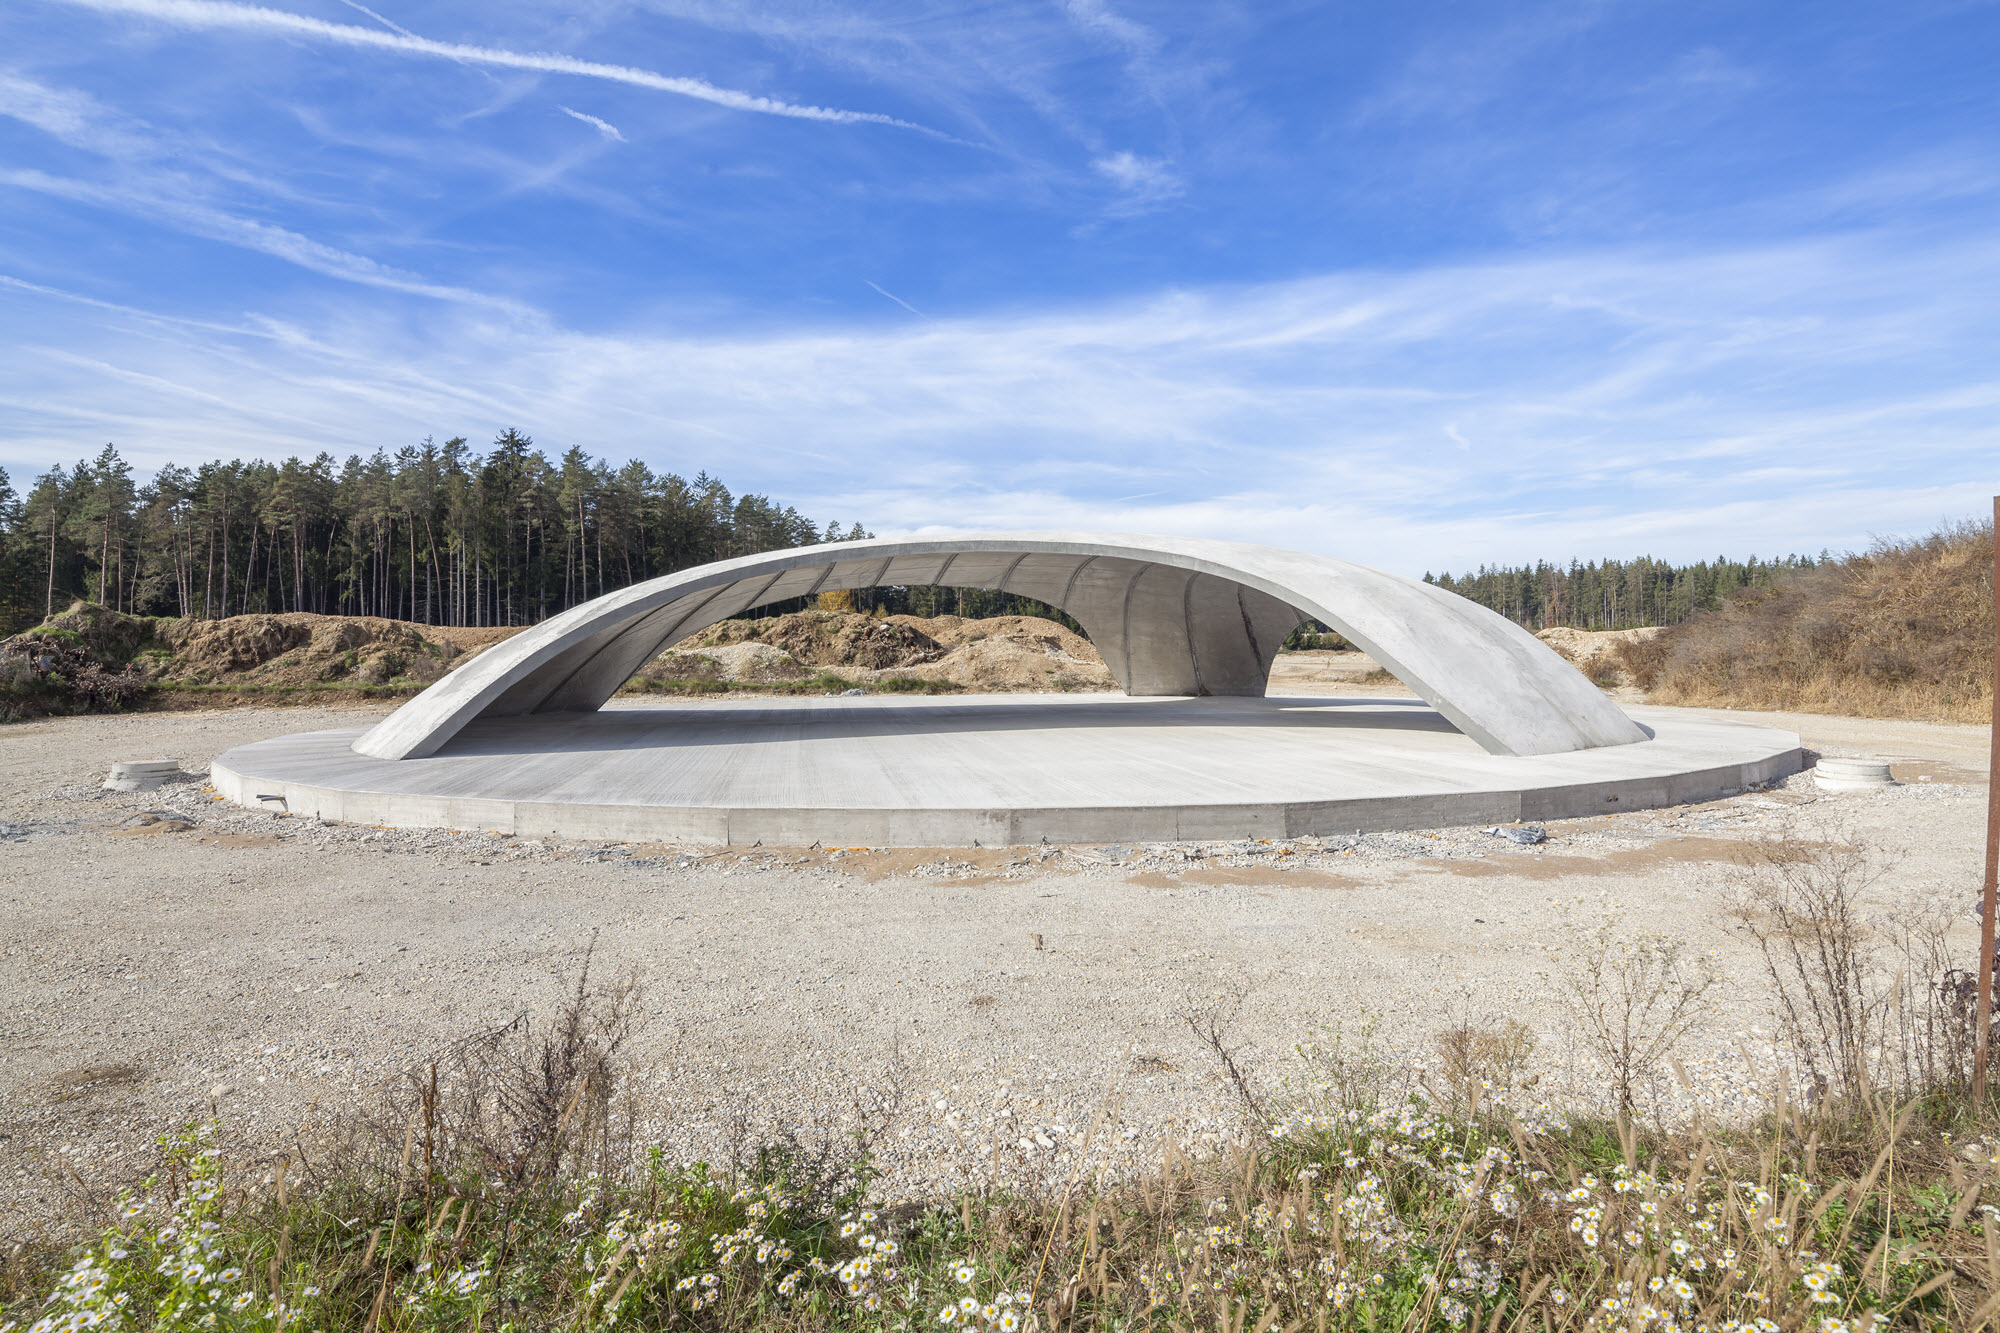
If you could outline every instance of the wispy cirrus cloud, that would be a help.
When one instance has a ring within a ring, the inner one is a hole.
[[[943,138],[952,138],[933,128],[881,113],[799,104],[718,86],[701,79],[663,74],[642,68],[587,60],[554,52],[527,52],[413,36],[400,29],[383,30],[335,23],[282,10],[217,0],[60,0],[74,7],[137,17],[186,28],[274,33],[365,49],[478,65],[596,79],[687,97],[744,112],[837,124],[876,124]]]
[[[141,156],[151,151],[154,142],[139,128],[124,120],[83,89],[52,87],[15,71],[0,69],[0,115],[34,128],[70,146],[105,156]]]
[[[519,317],[530,313],[520,303],[500,295],[436,280],[312,238],[294,229],[249,216],[223,196],[248,190],[263,197],[287,193],[283,183],[250,174],[231,164],[210,162],[204,148],[171,136],[165,137],[80,90],[51,86],[15,72],[0,70],[0,115],[30,126],[64,144],[110,161],[111,168],[92,177],[57,173],[31,167],[0,167],[0,188],[13,188],[93,207],[275,258],[322,277],[422,297],[483,306]]]
[[[522,305],[503,296],[438,282],[315,240],[287,228],[230,213],[200,201],[144,185],[105,184],[52,175],[38,170],[0,168],[0,187],[11,187],[144,218],[151,224],[167,223],[187,233],[270,256],[324,277],[400,293],[486,307],[520,316],[530,313]]]
[[[817,517],[860,518],[881,532],[956,526],[1060,526],[1197,533],[1321,550],[1416,572],[1488,561],[1640,553],[1683,558],[1851,545],[1970,509],[1986,493],[2000,378],[1982,365],[1938,359],[1936,349],[2000,337],[2000,316],[1978,295],[2000,277],[2000,246],[1982,240],[1923,255],[1888,236],[1698,253],[1609,251],[1400,273],[1355,273],[1252,286],[1158,291],[1141,298],[983,317],[726,336],[520,328],[465,313],[411,335],[363,315],[305,333],[140,327],[73,340],[61,335],[63,300],[42,289],[0,285],[0,319],[12,305],[51,342],[0,373],[0,455],[53,460],[70,438],[113,438],[139,459],[389,446],[430,433],[485,437],[514,424],[548,444],[692,471],[728,456],[732,483],[776,491]]]
[[[596,116],[581,112],[567,106],[557,108],[563,113],[594,128],[605,138],[612,141],[623,143],[627,141],[617,127]]]
[[[1185,192],[1184,182],[1165,160],[1144,157],[1128,151],[1121,151],[1093,160],[1092,167],[1098,174],[1117,185],[1122,192],[1126,209],[1142,209],[1164,202]]]

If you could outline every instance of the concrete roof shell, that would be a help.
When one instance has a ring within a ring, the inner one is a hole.
[[[1262,695],[1273,657],[1287,635],[1310,617],[1343,634],[1491,754],[1553,754],[1643,741],[1648,734],[1554,651],[1499,614],[1421,581],[1333,558],[1239,543],[1145,535],[1030,532],[971,534],[837,543],[771,552],[700,566],[627,587],[572,608],[493,647],[419,694],[353,743],[355,752],[387,760],[433,755],[475,717],[595,710],[664,648],[712,624],[766,604],[818,592],[884,585],[943,585],[995,589],[1041,600],[1077,618],[1129,695]]]

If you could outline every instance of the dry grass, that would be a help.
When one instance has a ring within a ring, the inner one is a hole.
[[[1254,1146],[1206,1159],[1167,1154],[1139,1178],[1091,1180],[1082,1166],[1114,1108],[1091,1125],[1068,1179],[1024,1193],[974,1192],[893,1207],[869,1205],[869,1153],[904,1104],[894,1076],[858,1092],[849,1128],[744,1137],[727,1161],[683,1164],[671,1145],[644,1139],[640,1084],[624,1055],[638,1000],[631,981],[593,985],[585,963],[545,1023],[521,1016],[460,1041],[388,1081],[380,1102],[327,1118],[275,1150],[233,1140],[229,1123],[200,1124],[162,1142],[157,1167],[116,1199],[80,1200],[75,1250],[9,1253],[0,1269],[1,1333],[80,1333],[85,1327],[382,1333],[550,1329],[1111,1331],[1282,1333],[1344,1329],[1773,1333],[1985,1328],[2000,1306],[2000,1115],[1965,1096],[1969,1018],[1935,934],[1869,919],[1861,901],[1880,863],[1865,847],[1775,839],[1744,867],[1743,924],[1763,942],[1794,1068],[1820,1077],[1802,1098],[1773,1070],[1769,1111],[1754,1125],[1660,1129],[1533,1104],[1533,1034],[1511,1020],[1459,1021],[1440,1036],[1445,1090],[1379,1054],[1369,1024],[1301,1049],[1294,1078],[1263,1088],[1241,1062],[1230,997],[1183,1014],[1197,1045],[1236,1086]],[[1603,1105],[1631,1107],[1633,1083],[1671,1058],[1706,978],[1680,942],[1607,924],[1562,955],[1578,1020],[1598,1022]]]
[[[849,1187],[818,1193],[783,1153],[684,1168],[642,1149],[615,1169],[486,1176],[439,1157],[426,1164],[415,1123],[383,1171],[361,1157],[321,1163],[310,1182],[299,1158],[246,1160],[227,1146],[227,1126],[201,1126],[164,1143],[157,1171],[119,1200],[94,1241],[36,1265],[10,1264],[9,1313],[43,1333],[90,1327],[405,1330],[508,1328],[1134,1330],[1238,1332],[1335,1328],[1604,1330],[1976,1328],[2000,1298],[2000,1256],[1978,1197],[1995,1186],[1997,1151],[1974,1124],[1878,1102],[1843,1121],[1782,1105],[1754,1130],[1648,1135],[1627,1122],[1572,1121],[1492,1094],[1453,1114],[1407,1091],[1368,1090],[1327,1078],[1300,1091],[1258,1148],[1204,1161],[1170,1155],[1146,1178],[1101,1186],[1077,1179],[1033,1196],[973,1195],[892,1209],[865,1206],[865,1152],[847,1154]]]
[[[1992,718],[1992,669],[1994,649],[1993,530],[1989,522],[1950,525],[1921,538],[1881,543],[1870,551],[1793,574],[1774,586],[1733,596],[1724,608],[1618,648],[1621,665],[1656,703],[1982,723]]]

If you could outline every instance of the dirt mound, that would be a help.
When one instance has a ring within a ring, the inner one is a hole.
[[[375,686],[400,680],[422,685],[441,677],[455,662],[514,633],[517,629],[462,630],[368,617],[335,617],[301,613],[243,615],[219,620],[165,620],[154,622],[157,647],[142,651],[138,664],[148,679],[197,684],[228,684],[262,687],[304,687],[346,680]]]
[[[80,601],[61,614],[4,644],[13,666],[5,688],[18,692],[82,691],[81,705],[92,712],[113,695],[120,704],[156,686],[235,686],[258,690],[308,689],[333,684],[421,686],[437,679],[454,665],[519,631],[515,628],[446,628],[368,617],[323,616],[309,613],[251,614],[216,620],[132,616]],[[92,686],[83,691],[83,667],[90,665]]]
[[[1118,686],[1091,642],[1058,623],[1037,617],[1009,616],[978,620],[947,616],[926,619],[897,616],[890,623],[905,622],[934,640],[945,651],[937,660],[908,667],[893,674],[951,682],[980,692],[1114,690]]]
[[[1606,687],[1631,687],[1634,683],[1626,664],[1627,645],[1643,645],[1661,633],[1661,627],[1645,627],[1612,631],[1590,631],[1567,627],[1552,627],[1538,633],[1537,637],[1574,665],[1596,684]]]
[[[138,618],[82,602],[4,645],[0,712],[12,717],[119,707],[145,694],[188,688],[254,691],[261,696],[355,687],[412,693],[492,645],[520,632],[519,628],[442,627],[378,618],[289,613],[249,614],[219,620]],[[648,664],[642,676],[650,682],[691,682],[701,694],[732,685],[793,686],[826,675],[861,684],[925,680],[924,692],[952,687],[997,692],[1114,689],[1111,675],[1086,639],[1051,621],[1019,615],[992,619],[889,617],[810,611],[758,620],[727,620],[683,641]]]
[[[784,649],[760,641],[750,640],[696,651],[668,651],[650,663],[645,676],[664,680],[765,683],[791,682],[810,678],[814,671]]]
[[[753,641],[783,650],[799,662],[812,667],[875,670],[907,666],[935,660],[944,650],[916,625],[923,623],[906,617],[878,620],[855,613],[809,611],[755,620],[728,620],[717,624],[673,646],[672,652],[688,653]]]
[[[127,669],[100,661],[76,631],[44,630],[30,631],[0,642],[0,722],[71,713],[119,711],[144,692],[145,684]]]
[[[1623,653],[1628,669],[1654,702],[1982,724],[1993,717],[1993,528],[1990,520],[1949,525],[1922,537],[1879,543],[1867,553],[1829,560],[1765,587],[1733,595],[1719,610],[1696,616]]]
[[[116,665],[130,661],[138,653],[152,644],[155,628],[160,622],[147,617],[128,615],[94,603],[76,601],[66,610],[55,615],[25,635],[64,639],[80,646],[101,664]]]
[[[821,669],[863,681],[891,677],[941,681],[984,692],[1115,689],[1111,675],[1087,639],[1054,622],[1035,617],[1012,616],[978,620],[954,616],[873,618],[856,613],[809,611],[759,620],[727,620],[679,643],[649,667],[647,675],[675,679],[759,682],[802,679]],[[723,656],[753,645],[772,650],[767,654],[744,653],[740,660]]]

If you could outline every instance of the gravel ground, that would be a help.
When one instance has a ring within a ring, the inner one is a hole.
[[[1558,1101],[1593,1098],[1600,1081],[1549,985],[1581,904],[1622,906],[1630,921],[1718,951],[1728,972],[1723,997],[1682,1056],[1694,1090],[1665,1089],[1665,1113],[1753,1111],[1772,1060],[1761,973],[1724,914],[1742,842],[1790,824],[1810,838],[1848,831],[1903,857],[1883,886],[1884,901],[1942,897],[1957,913],[1956,941],[1969,957],[1983,840],[1985,728],[1761,714],[1827,754],[1890,758],[1903,785],[1871,794],[1820,794],[1808,776],[1721,802],[1554,824],[1538,848],[1464,828],[1319,840],[992,850],[739,850],[577,843],[330,825],[224,805],[195,778],[143,794],[104,793],[97,785],[113,760],[175,755],[195,775],[227,747],[292,731],[366,724],[385,709],[244,709],[50,720],[0,729],[0,936],[8,963],[0,984],[0,1210],[15,1236],[47,1225],[57,1167],[100,1181],[137,1169],[157,1132],[217,1107],[239,1134],[276,1141],[314,1104],[353,1103],[445,1042],[525,1010],[546,1013],[595,932],[597,976],[635,973],[645,992],[638,1046],[654,1134],[678,1157],[721,1153],[742,1132],[842,1124],[861,1102],[896,1106],[881,1146],[885,1198],[1002,1176],[1025,1181],[1155,1162],[1166,1146],[1212,1145],[1242,1132],[1234,1093],[1181,1015],[1218,1007],[1261,1085],[1298,1073],[1293,1047],[1374,1020],[1380,1047],[1409,1063],[1435,1065],[1434,1034],[1452,1022],[1518,1019],[1537,1032],[1538,1092]]]

